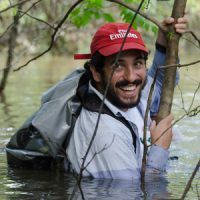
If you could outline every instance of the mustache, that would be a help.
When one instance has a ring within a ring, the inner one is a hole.
[[[140,79],[137,79],[132,82],[130,82],[126,80],[120,81],[116,83],[116,87],[121,87],[126,86],[131,84],[134,85],[138,86],[139,85],[143,83],[144,82]]]

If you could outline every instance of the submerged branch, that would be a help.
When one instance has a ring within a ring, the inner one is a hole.
[[[151,84],[150,92],[148,97],[146,111],[145,110],[144,124],[143,137],[144,149],[142,161],[141,179],[142,186],[144,189],[145,179],[145,175],[146,163],[146,159],[148,151],[148,146],[146,140],[147,133],[147,129],[146,126],[147,128],[148,115],[150,107],[152,100],[152,96],[154,88],[158,74],[159,70],[159,67],[156,71],[153,81],[152,86]]]
[[[83,172],[85,169],[85,165],[86,159],[88,155],[93,143],[96,136],[99,124],[102,111],[104,104],[108,91],[111,81],[112,78],[115,71],[115,69],[118,65],[118,61],[120,56],[127,37],[134,22],[136,18],[138,13],[142,6],[144,2],[144,0],[141,0],[141,1],[134,16],[133,17],[130,24],[129,25],[127,31],[120,47],[119,51],[116,56],[115,59],[112,69],[111,74],[110,72],[109,78],[107,82],[106,87],[104,92],[102,101],[100,106],[96,123],[95,127],[94,132],[90,141],[88,147],[84,156],[83,159],[80,169],[80,172],[78,178],[77,184],[81,187],[81,181],[83,176]]]
[[[191,187],[192,182],[196,174],[199,169],[200,165],[200,158],[190,178],[188,182],[182,195],[181,200],[185,199],[186,196]]]

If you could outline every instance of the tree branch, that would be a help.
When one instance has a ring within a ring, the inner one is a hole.
[[[8,7],[0,11],[0,14],[8,10],[17,6],[22,5],[27,2],[31,1],[33,0],[24,0],[20,2],[19,2]]]
[[[61,27],[65,21],[68,17],[69,15],[75,8],[77,6],[82,2],[85,0],[78,0],[77,2],[73,4],[61,20],[58,24],[54,29],[54,31],[51,37],[51,39],[50,44],[48,48],[38,55],[34,57],[28,61],[24,64],[20,66],[13,70],[13,71],[17,71],[23,68],[33,61],[39,58],[48,52],[52,49],[54,43],[55,37],[58,31]]]
[[[192,35],[194,39],[198,42],[199,48],[200,46],[200,39],[196,36],[194,32],[190,30],[189,30],[185,33],[188,33]]]
[[[138,14],[146,19],[151,22],[155,24],[159,28],[163,31],[166,32],[167,30],[157,19],[150,16],[140,10],[138,13]],[[119,0],[107,0],[107,1],[115,3],[120,5],[132,11],[136,12],[137,10],[137,6],[131,5],[130,5]]]
[[[8,76],[10,72],[10,68],[11,69],[14,56],[13,57],[16,41],[18,34],[19,18],[20,17],[19,10],[21,9],[22,5],[23,4],[18,4],[18,6],[17,13],[14,15],[13,20],[13,25],[9,35],[8,46],[8,55],[7,59],[6,66],[5,70],[3,72],[3,76],[0,83],[0,93],[2,93],[6,85]]]
[[[199,114],[200,112],[200,105],[196,107],[183,115],[172,123],[171,126],[170,126],[164,131],[163,132],[154,142],[155,143],[153,143],[147,146],[149,147],[156,143],[165,133],[177,123],[183,119],[183,118],[187,116],[189,117],[193,117]]]
[[[25,14],[29,11],[37,4],[41,1],[43,0],[38,0],[38,1],[33,3],[24,13],[23,11],[23,14],[19,16],[19,19],[23,17],[24,15]],[[7,34],[7,32],[13,25],[13,24],[12,22],[0,36],[0,40],[5,34],[6,32]],[[20,12],[22,12],[21,10]]]
[[[182,195],[181,200],[185,199],[186,195],[188,192],[191,186],[193,180],[196,174],[199,169],[200,165],[200,158],[190,178],[188,182]]]
[[[50,28],[55,29],[54,26],[43,20],[39,18],[35,17],[31,15],[26,12],[20,11],[22,13],[25,15],[26,15],[31,18],[35,20],[43,23],[50,27]],[[40,0],[40,1],[41,1],[42,0]]]
[[[170,65],[160,66],[159,69],[163,69],[175,67],[182,68],[182,67],[186,67],[200,63],[200,60],[199,60],[185,64],[174,64]]]

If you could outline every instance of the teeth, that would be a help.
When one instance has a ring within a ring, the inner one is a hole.
[[[127,86],[121,87],[121,89],[125,90],[130,91],[134,90],[136,87],[132,85]]]

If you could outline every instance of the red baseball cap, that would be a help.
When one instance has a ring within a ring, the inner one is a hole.
[[[90,47],[91,53],[89,54],[75,54],[74,57],[76,59],[90,59],[97,51],[104,56],[109,56],[118,52],[119,52],[120,49],[125,36],[128,29],[129,25],[128,23],[107,23],[99,28],[95,34],[91,43]],[[131,28],[128,34],[126,39],[122,50],[129,50],[134,49],[143,51],[147,53],[149,52],[145,45],[139,32],[138,32],[132,28]]]

